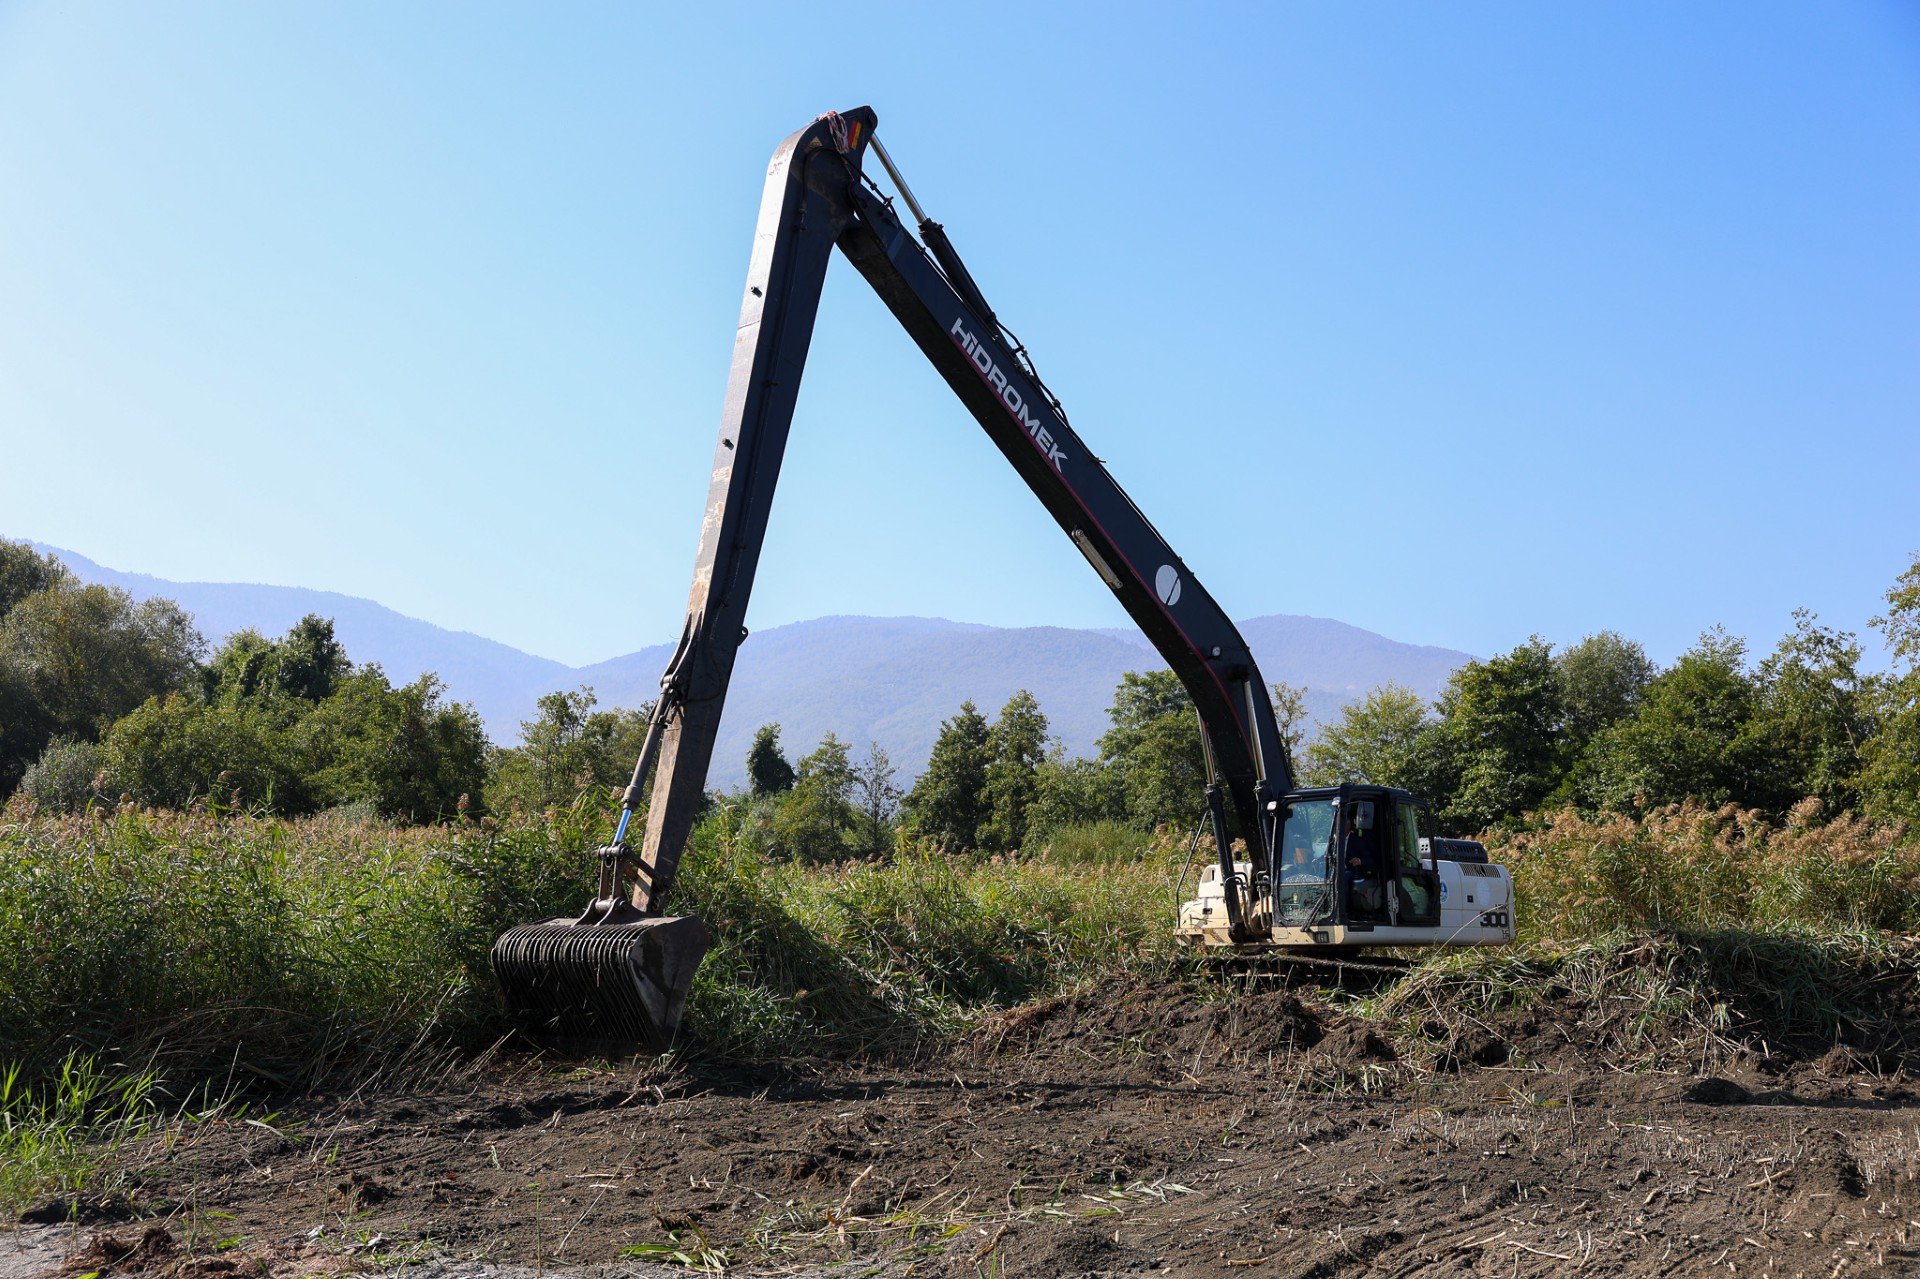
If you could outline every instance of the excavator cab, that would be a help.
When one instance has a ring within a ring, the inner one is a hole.
[[[1452,856],[1455,845],[1478,849],[1479,845],[1435,838],[1427,805],[1407,791],[1363,784],[1296,790],[1269,802],[1270,863],[1262,867],[1251,859],[1234,862],[1233,883],[1246,922],[1236,931],[1228,902],[1229,883],[1219,866],[1206,866],[1195,896],[1182,904],[1176,931],[1181,940],[1203,950],[1246,952],[1275,949],[1501,945],[1514,939],[1511,878],[1503,866]]]

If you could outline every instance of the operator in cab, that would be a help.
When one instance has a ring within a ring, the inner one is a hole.
[[[1343,877],[1347,882],[1348,902],[1351,915],[1361,917],[1378,914],[1384,904],[1380,875],[1378,840],[1375,829],[1374,804],[1369,800],[1355,800],[1349,810],[1343,850]]]

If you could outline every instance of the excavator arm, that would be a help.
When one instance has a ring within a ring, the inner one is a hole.
[[[1277,798],[1292,790],[1289,762],[1260,673],[1235,625],[1071,428],[1016,340],[1000,324],[939,225],[923,216],[874,135],[875,114],[865,108],[822,117],[782,142],[768,167],[686,618],[623,803],[618,832],[600,854],[598,893],[582,915],[519,926],[497,938],[490,960],[507,1004],[536,1038],[573,1045],[667,1047],[682,1016],[708,937],[699,919],[664,914],[682,852],[698,814],[755,576],[829,261],[837,247],[856,267],[1172,668],[1199,711],[1209,773],[1207,799],[1219,862],[1218,886],[1230,942],[1256,934],[1240,892],[1264,902]],[[918,239],[862,169],[868,154],[878,155],[915,217]],[[1240,880],[1229,836],[1229,805],[1248,844],[1255,883]],[[627,844],[629,822],[644,806],[646,834],[637,855]]]
[[[1292,789],[1289,761],[1258,667],[1234,623],[1075,433],[1018,345],[1003,329],[937,223],[925,218],[874,136],[876,115],[867,107],[822,117],[782,142],[768,169],[682,642],[666,675],[651,740],[659,758],[633,902],[642,912],[658,914],[697,813],[737,650],[829,259],[836,246],[856,267],[1171,667],[1192,698],[1202,725],[1211,777],[1208,797],[1224,876],[1234,880],[1224,807],[1234,808],[1256,866],[1266,866],[1268,801]],[[879,156],[918,223],[918,239],[862,170],[869,153]],[[641,759],[626,801],[633,808],[654,752]],[[1228,909],[1238,929],[1242,908],[1229,889]]]

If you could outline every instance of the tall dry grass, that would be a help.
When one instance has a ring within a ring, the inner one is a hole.
[[[1693,800],[1637,815],[1584,816],[1571,808],[1533,816],[1516,832],[1487,836],[1488,849],[1514,872],[1523,936],[1564,940],[1594,937],[1614,930],[1660,928],[1913,932],[1920,927],[1920,841],[1900,825],[1874,825],[1849,814],[1822,823],[1819,800],[1808,798],[1778,823],[1732,805],[1714,809]]]
[[[360,1070],[484,1046],[511,1030],[486,961],[494,938],[515,924],[576,912],[590,894],[591,848],[610,835],[602,795],[514,822],[414,828],[335,816],[286,821],[203,807],[181,813],[118,809],[49,816],[16,801],[0,820],[0,1063],[23,1063],[30,1077],[51,1070],[72,1051],[111,1053],[119,1062],[161,1062],[171,1076],[233,1072],[292,1087],[345,1065]],[[698,1050],[759,1058],[813,1053],[908,1052],[953,1030],[975,1011],[1044,995],[1095,973],[1165,962],[1170,950],[1169,849],[1139,838],[1129,863],[1096,867],[1044,858],[971,862],[904,842],[889,863],[815,867],[765,861],[727,808],[701,826],[683,864],[673,908],[705,917],[717,939],[690,998],[689,1040]]]
[[[588,824],[567,813],[535,828],[420,828],[321,816],[292,822],[198,807],[176,814],[122,808],[47,816],[16,800],[0,820],[0,1055],[42,1072],[74,1050],[109,1052],[122,1061],[161,1060],[190,1073],[230,1067],[285,1085],[318,1076],[344,1060],[390,1060],[427,1047],[469,1045],[498,1031],[500,1008],[484,972],[492,931],[580,896]]]

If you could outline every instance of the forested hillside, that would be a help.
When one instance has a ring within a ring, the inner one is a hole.
[[[709,783],[722,788],[744,785],[743,757],[761,723],[785,723],[791,741],[816,742],[830,731],[857,742],[876,741],[909,773],[925,766],[941,719],[964,700],[995,708],[1023,688],[1044,700],[1052,731],[1073,754],[1092,754],[1106,728],[1112,691],[1126,671],[1158,669],[1162,660],[1135,629],[1083,630],[1057,627],[1000,628],[933,618],[835,616],[757,630],[740,652]],[[496,743],[515,744],[521,722],[538,717],[540,699],[556,690],[590,688],[603,708],[637,708],[652,699],[673,646],[665,641],[587,666],[572,667],[470,634],[446,630],[363,599],[308,589],[223,583],[182,583],[109,569],[72,552],[36,544],[35,549],[60,560],[83,582],[124,589],[136,602],[159,597],[179,604],[211,646],[242,630],[280,635],[311,614],[331,621],[336,639],[360,662],[376,662],[397,677],[430,671],[440,678],[449,696],[473,707]],[[1269,678],[1304,687],[1308,724],[1327,721],[1376,684],[1393,682],[1431,698],[1469,654],[1400,642],[1329,619],[1278,615],[1246,619],[1240,625]]]

